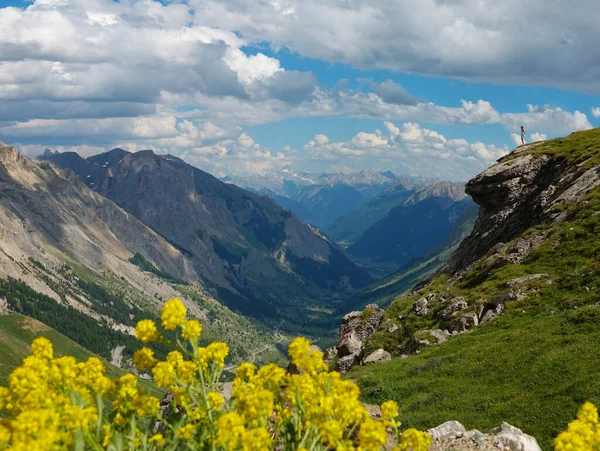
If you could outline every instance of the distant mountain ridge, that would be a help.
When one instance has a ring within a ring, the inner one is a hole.
[[[406,266],[433,253],[437,252],[455,226],[468,222],[477,214],[473,201],[465,193],[465,184],[457,182],[440,182],[421,189],[411,194],[399,205],[391,209],[385,218],[370,227],[353,245],[348,248],[348,252],[357,259],[371,265],[387,267],[390,272]],[[465,231],[457,232],[450,241],[459,241],[471,232],[467,226]],[[451,242],[446,247],[456,244]],[[466,213],[468,218],[461,217]]]
[[[194,271],[226,305],[245,314],[274,320],[284,318],[293,322],[299,317],[298,311],[329,302],[338,295],[360,288],[371,282],[370,276],[351,262],[338,246],[273,201],[223,182],[176,157],[156,154],[149,150],[130,153],[114,148],[109,152],[85,159],[71,153],[47,155],[40,158],[58,166],[70,169],[93,190],[112,200],[160,235],[193,262]]]
[[[352,210],[359,207],[387,189],[393,189],[398,186],[406,186],[411,190],[416,186],[424,186],[432,182],[429,178],[417,177],[399,177],[390,171],[364,170],[357,172],[311,173],[296,171],[287,165],[282,170],[261,175],[254,175],[246,177],[228,176],[221,180],[252,191],[258,194],[271,196],[280,204],[294,212],[307,222],[322,228],[326,229],[338,219]]]

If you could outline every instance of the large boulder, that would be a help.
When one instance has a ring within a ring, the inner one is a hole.
[[[353,366],[358,362],[358,357],[355,355],[348,355],[341,358],[335,363],[336,372],[337,371],[342,374],[346,374],[351,368]]]
[[[449,421],[434,428],[428,430],[428,432],[431,436],[433,440],[441,440],[445,438],[459,434],[464,434],[466,431],[463,425],[457,421]]]
[[[391,360],[391,356],[389,352],[388,352],[383,349],[378,349],[365,358],[362,363],[364,364],[377,363],[389,360]]]
[[[341,358],[347,356],[357,356],[361,353],[363,344],[354,331],[349,331],[341,340],[337,348],[338,352],[338,356]]]
[[[512,451],[542,451],[536,439],[531,436],[526,434],[521,430],[507,423],[503,422],[500,427],[490,431],[490,434],[494,435],[493,442],[500,449],[504,449],[508,448]]]

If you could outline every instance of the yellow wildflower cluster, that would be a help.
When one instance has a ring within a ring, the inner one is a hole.
[[[354,382],[342,379],[339,373],[328,371],[320,351],[311,351],[309,341],[299,337],[289,345],[289,355],[299,374],[291,374],[273,363],[259,368],[250,363],[242,363],[237,369],[230,399],[225,400],[220,393],[222,371],[229,351],[226,343],[212,343],[205,347],[198,345],[202,327],[196,320],[187,320],[185,306],[176,298],[165,303],[161,316],[161,329],[177,332],[177,342],[170,343],[152,320],[139,321],[135,334],[142,343],[160,342],[174,349],[161,359],[150,347],[143,347],[134,354],[133,361],[140,371],[151,371],[155,384],[171,392],[175,401],[165,417],[159,416],[159,399],[144,394],[134,374],[126,374],[112,381],[105,375],[103,363],[95,357],[79,364],[72,356],[55,358],[51,344],[46,338],[37,338],[32,345],[32,354],[10,375],[8,387],[0,387],[0,412],[6,412],[7,419],[0,421],[0,449],[33,451],[38,450],[91,449],[95,450],[198,449],[257,451],[273,449],[300,450],[377,450],[396,440],[395,450],[426,451],[432,441],[428,434],[412,429],[399,433],[398,405],[392,401],[384,402],[380,421],[372,419],[359,400],[359,389]],[[111,409],[103,408],[106,401],[110,402]]]
[[[592,404],[587,402],[578,410],[577,419],[569,424],[567,430],[557,436],[554,443],[556,451],[589,451],[600,450],[600,428],[597,408]]]

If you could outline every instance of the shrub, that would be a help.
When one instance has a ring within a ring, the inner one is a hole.
[[[358,400],[359,390],[354,382],[341,379],[340,373],[327,371],[320,352],[310,350],[310,343],[305,338],[297,338],[290,344],[288,353],[301,374],[290,374],[273,363],[260,368],[245,362],[237,368],[230,401],[225,401],[218,390],[228,349],[226,343],[212,343],[205,347],[198,346],[202,326],[196,320],[186,320],[186,308],[175,298],[166,303],[161,316],[163,330],[177,332],[176,342],[170,342],[152,320],[141,320],[136,327],[136,337],[143,343],[158,342],[173,348],[164,361],[159,361],[150,348],[144,347],[135,353],[134,362],[140,370],[151,369],[155,384],[173,393],[173,404],[164,418],[159,416],[159,400],[144,393],[134,375],[126,374],[114,380],[107,377],[102,362],[95,357],[81,363],[69,356],[54,358],[51,342],[43,337],[33,340],[32,355],[10,374],[8,388],[0,387],[0,412],[8,418],[0,421],[0,449],[21,450],[58,450],[62,449],[125,450],[169,449],[252,450],[281,449],[286,450],[376,450],[385,445],[390,432],[400,441],[395,450],[427,451],[432,438],[426,433],[411,429],[399,433],[398,406],[392,401],[383,403],[381,419],[373,420]]]

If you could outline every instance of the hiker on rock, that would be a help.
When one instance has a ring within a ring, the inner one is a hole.
[[[526,144],[525,143],[524,139],[525,135],[525,130],[523,126],[521,126],[521,137],[522,145]]]

